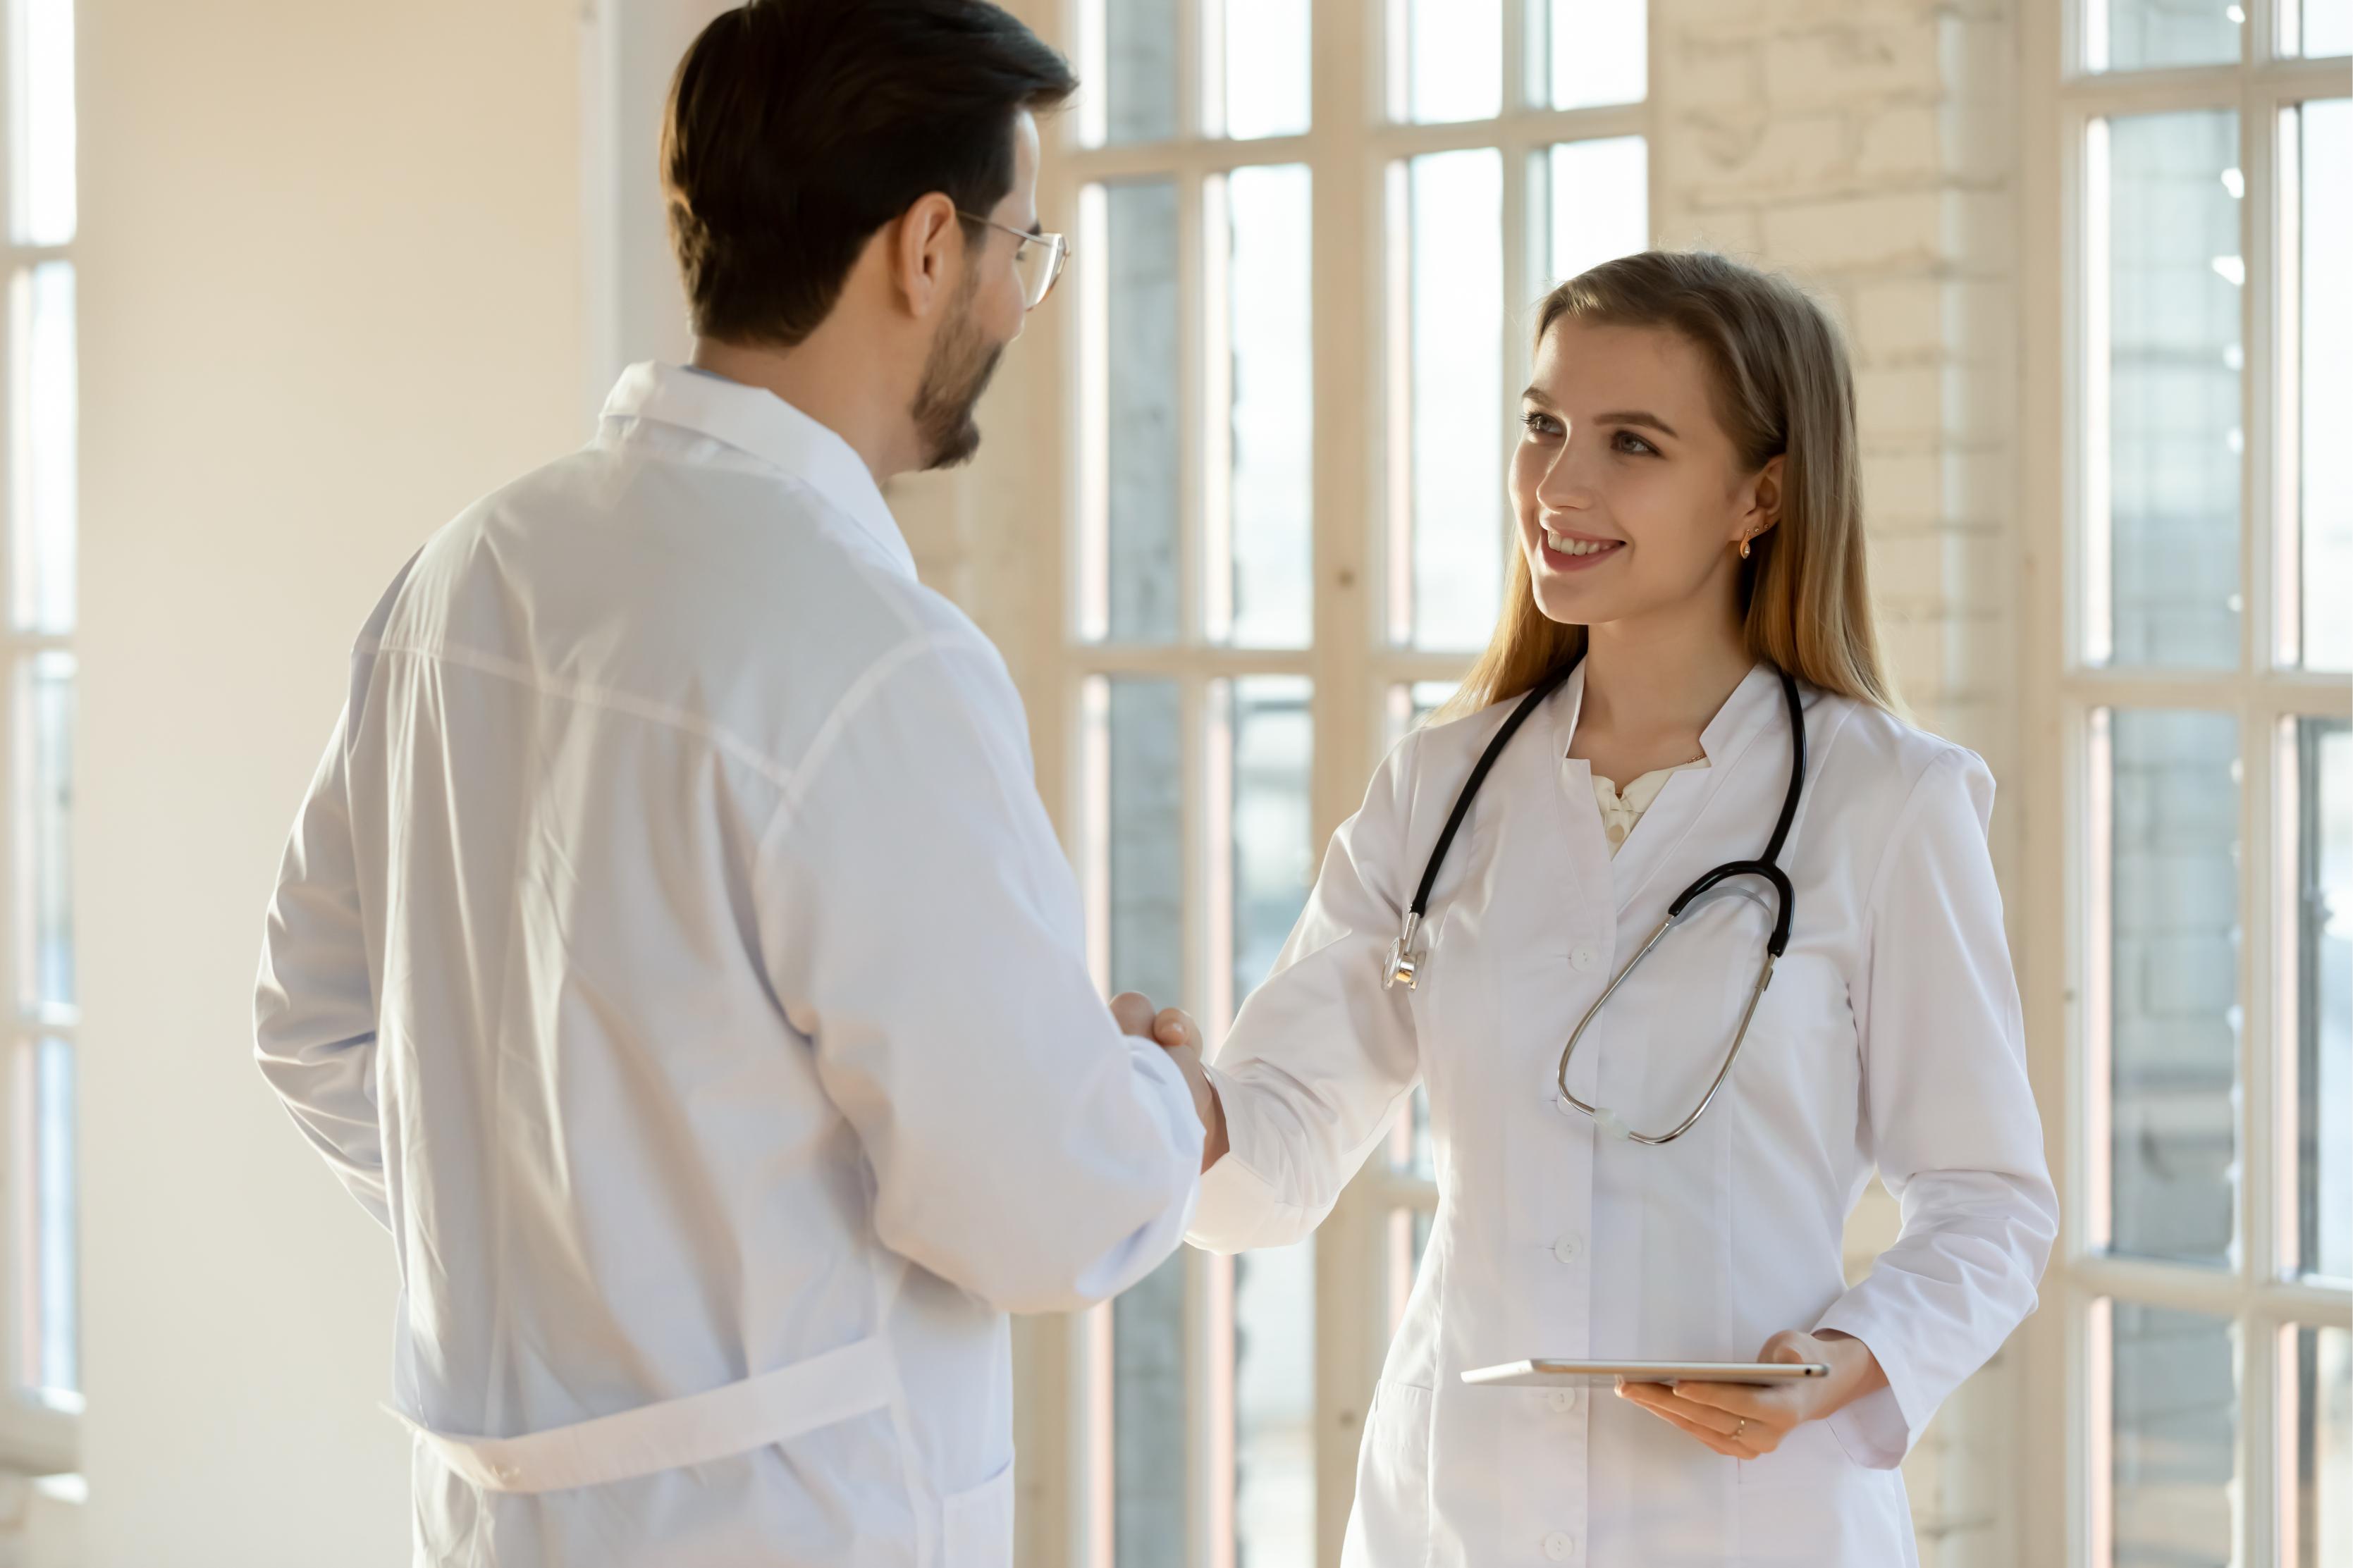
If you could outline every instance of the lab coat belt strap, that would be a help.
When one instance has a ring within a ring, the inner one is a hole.
[[[897,1386],[887,1342],[873,1336],[787,1366],[695,1394],[633,1408],[576,1424],[503,1439],[434,1432],[399,1410],[385,1407],[449,1468],[486,1491],[535,1493],[610,1484],[678,1468],[707,1463],[795,1437],[890,1404]]]

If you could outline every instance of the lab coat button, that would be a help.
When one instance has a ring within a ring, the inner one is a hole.
[[[1598,956],[1592,949],[1586,947],[1578,947],[1573,951],[1570,956],[1572,966],[1580,972],[1590,973],[1597,967],[1599,961]]]
[[[1562,1387],[1549,1391],[1548,1401],[1554,1412],[1565,1414],[1574,1413],[1579,1402],[1579,1390],[1573,1387]]]
[[[1576,1233],[1567,1233],[1560,1237],[1556,1242],[1553,1248],[1556,1258],[1564,1264],[1573,1262],[1581,1253],[1581,1237]]]
[[[1554,1531],[1546,1536],[1543,1542],[1545,1553],[1548,1560],[1556,1562],[1567,1562],[1573,1556],[1575,1552],[1575,1542],[1572,1537],[1565,1532]]]

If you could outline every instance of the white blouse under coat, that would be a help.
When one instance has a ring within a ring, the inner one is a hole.
[[[1798,1563],[1876,1568],[1915,1560],[1899,1462],[1937,1406],[2030,1312],[2057,1223],[1986,833],[1994,786],[1980,759],[1862,703],[1803,688],[1810,759],[1805,794],[1781,860],[1797,895],[1794,931],[1730,1079],[1691,1132],[1660,1148],[1612,1140],[1559,1100],[1555,1070],[1570,1030],[1683,888],[1710,867],[1759,853],[1784,796],[1791,746],[1778,679],[1759,664],[1703,732],[1707,766],[1674,771],[1612,857],[1588,763],[1567,756],[1583,689],[1581,670],[1532,718],[1493,771],[1433,891],[1420,987],[1383,990],[1381,964],[1440,824],[1508,705],[1415,732],[1393,752],[1342,828],[1273,974],[1249,1000],[1214,1060],[1232,1151],[1206,1174],[1188,1238],[1217,1252],[1287,1244],[1318,1225],[1418,1081],[1427,1087],[1440,1200],[1426,1254],[1369,1415],[1345,1562],[1354,1568],[1456,1568],[1550,1561],[1628,1565]],[[1746,1359],[1780,1329],[1839,1329],[1872,1348],[1890,1384],[1754,1462],[1727,1459],[1614,1395],[1464,1385],[1464,1369],[1531,1356]],[[1706,900],[1614,996],[1572,1058],[1570,1088],[1644,1131],[1671,1128],[1697,1100],[1728,1046],[1770,922],[1760,899]],[[1902,1205],[1902,1234],[1852,1289],[1841,1272],[1843,1224],[1875,1167]]]

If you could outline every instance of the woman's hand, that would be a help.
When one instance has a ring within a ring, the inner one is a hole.
[[[1221,1100],[1202,1068],[1201,1039],[1197,1024],[1181,1009],[1168,1008],[1155,1012],[1148,998],[1131,991],[1113,998],[1111,1008],[1123,1031],[1130,1035],[1152,1039],[1168,1054],[1184,1077],[1206,1133],[1201,1165],[1204,1173],[1224,1156],[1229,1147]]]
[[[1825,1418],[1851,1402],[1885,1385],[1885,1375],[1868,1347],[1852,1336],[1828,1331],[1816,1335],[1788,1330],[1770,1337],[1756,1359],[1765,1362],[1828,1363],[1830,1376],[1767,1385],[1692,1383],[1676,1385],[1620,1382],[1617,1393],[1681,1429],[1717,1453],[1746,1460],[1773,1451],[1790,1430],[1805,1421]]]

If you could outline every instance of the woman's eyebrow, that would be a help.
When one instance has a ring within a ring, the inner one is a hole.
[[[1521,395],[1522,400],[1537,404],[1548,409],[1556,406],[1550,398],[1535,385],[1530,384]]]
[[[1596,423],[1618,425],[1637,425],[1649,426],[1670,437],[1679,437],[1679,433],[1656,415],[1639,410],[1610,411],[1597,416]]]

